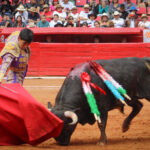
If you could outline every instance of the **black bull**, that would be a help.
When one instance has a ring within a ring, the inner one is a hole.
[[[59,144],[64,145],[69,145],[71,136],[76,127],[77,123],[84,124],[88,123],[92,125],[95,121],[93,114],[91,114],[89,106],[88,106],[86,98],[82,88],[81,79],[80,77],[82,72],[87,72],[91,77],[91,82],[95,83],[99,86],[106,91],[107,95],[100,95],[100,93],[94,89],[92,89],[97,102],[98,107],[101,113],[102,126],[99,126],[101,133],[99,143],[103,144],[107,142],[107,138],[105,132],[106,124],[108,115],[108,111],[117,108],[121,108],[123,111],[123,104],[116,99],[105,85],[101,79],[91,68],[88,62],[76,65],[70,72],[64,82],[56,98],[55,106],[52,110],[52,112],[64,121],[64,126],[61,134],[56,140]],[[126,100],[127,104],[132,107],[132,111],[129,115],[125,120],[122,127],[123,132],[127,131],[132,120],[140,111],[143,105],[139,100],[144,98],[150,101],[150,58],[121,58],[123,59],[101,60],[97,60],[96,62],[102,65],[105,70],[117,81],[126,89],[128,94],[132,100],[130,101]],[[78,118],[78,122],[74,124],[70,125],[71,119],[66,117],[63,113],[68,110],[75,112]]]

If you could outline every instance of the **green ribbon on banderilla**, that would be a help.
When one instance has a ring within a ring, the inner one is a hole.
[[[100,112],[97,105],[96,100],[93,94],[90,86],[92,86],[92,87],[100,92],[100,94],[102,94],[106,95],[106,92],[95,84],[90,82],[91,79],[89,75],[87,74],[89,73],[83,72],[81,75],[81,77],[82,87],[88,102],[91,112],[92,114],[93,112],[96,121],[98,121],[98,123],[101,123],[100,114]]]

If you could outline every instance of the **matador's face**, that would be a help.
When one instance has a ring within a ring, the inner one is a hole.
[[[19,38],[18,39],[18,43],[20,48],[24,50],[31,44],[26,41],[22,40]]]

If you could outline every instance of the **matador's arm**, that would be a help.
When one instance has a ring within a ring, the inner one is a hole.
[[[2,64],[0,68],[0,82],[1,82],[3,78],[5,75],[5,74],[7,71],[10,65],[15,57],[16,56],[11,55],[13,54],[8,53],[7,54],[3,56]]]

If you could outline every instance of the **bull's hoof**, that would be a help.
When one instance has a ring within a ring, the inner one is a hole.
[[[107,138],[105,137],[106,138],[102,138],[98,141],[97,145],[103,146],[107,144]]]
[[[106,145],[106,143],[101,141],[100,141],[96,144],[102,146]]]
[[[57,142],[58,145],[64,146],[68,146],[70,144],[68,143]]]
[[[129,127],[129,124],[124,123],[122,128],[122,132],[124,132],[128,131]]]

